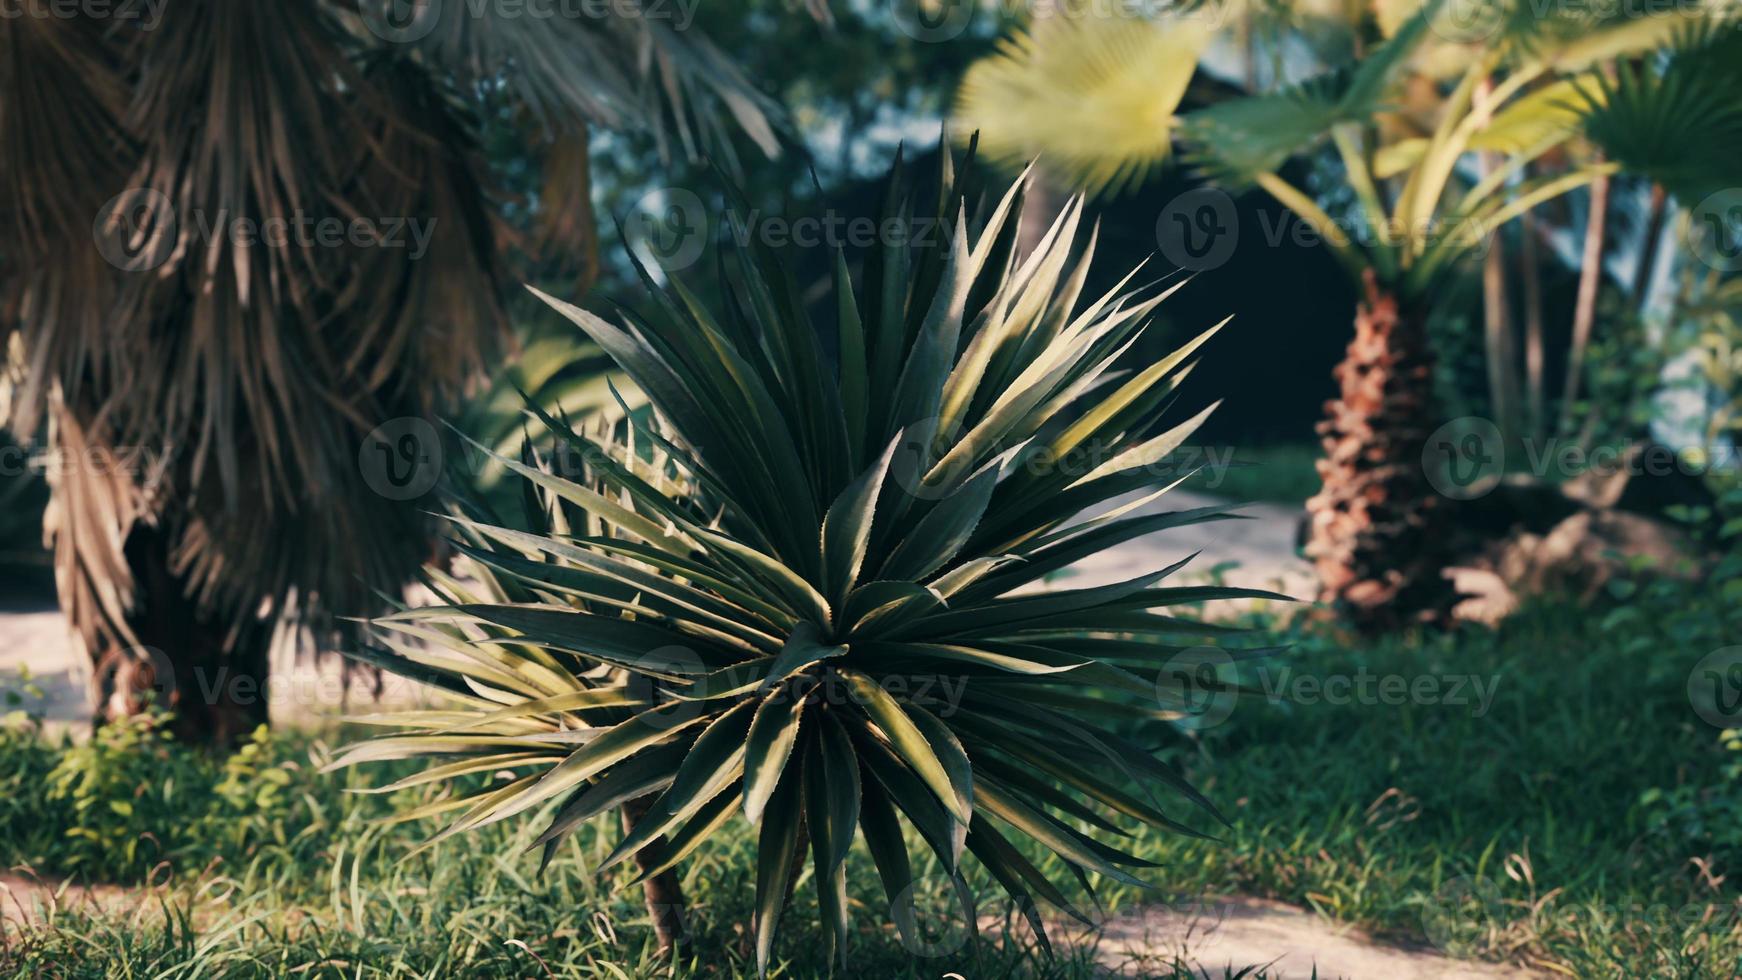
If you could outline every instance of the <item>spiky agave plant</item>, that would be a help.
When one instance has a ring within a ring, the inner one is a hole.
[[[547,297],[645,390],[662,422],[635,421],[635,449],[581,436],[534,408],[571,450],[541,465],[503,461],[539,492],[532,532],[461,518],[462,548],[486,574],[489,596],[455,585],[451,605],[405,611],[381,621],[397,651],[363,655],[434,684],[453,706],[384,720],[414,729],[351,747],[333,765],[412,757],[449,758],[411,781],[426,782],[510,769],[517,777],[433,805],[460,815],[437,838],[555,805],[538,843],[549,852],[582,822],[630,799],[654,797],[600,870],[641,852],[643,877],[670,869],[739,812],[759,827],[755,938],[759,968],[767,969],[778,916],[809,850],[829,949],[845,951],[845,860],[856,833],[863,835],[905,939],[914,928],[905,820],[953,877],[971,853],[1045,935],[1032,898],[1082,914],[1011,838],[1030,838],[1088,885],[1087,871],[1128,882],[1145,862],[1103,842],[1118,817],[1192,834],[1160,797],[1215,809],[1125,727],[1184,707],[1197,673],[1157,669],[1192,661],[1210,628],[1168,611],[1210,599],[1267,594],[1223,587],[1159,586],[1185,559],[1117,585],[1049,591],[1034,586],[1077,561],[1155,531],[1228,517],[1213,507],[1156,513],[1170,457],[1208,412],[1163,429],[1154,423],[1208,333],[1128,377],[1110,372],[1164,296],[1128,283],[1081,302],[1093,244],[1077,249],[1082,200],[1073,201],[1030,255],[1014,253],[1020,194],[1014,188],[980,221],[971,221],[946,153],[937,244],[888,241],[869,254],[857,283],[841,255],[833,271],[838,356],[829,358],[787,268],[758,246],[727,267],[723,310],[708,310],[680,283],[648,284],[658,315],[624,314],[623,326]],[[879,228],[916,214],[898,162]],[[434,642],[428,649],[400,643],[400,633]]]

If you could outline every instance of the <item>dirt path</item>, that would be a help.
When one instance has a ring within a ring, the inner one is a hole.
[[[1113,976],[1143,976],[1166,971],[1177,960],[1215,979],[1251,967],[1262,967],[1270,980],[1309,980],[1316,969],[1319,980],[1523,980],[1540,975],[1517,967],[1446,958],[1432,950],[1410,950],[1384,944],[1351,927],[1337,925],[1308,910],[1261,899],[1238,897],[1204,900],[1186,908],[1153,907],[1109,921],[1100,933],[1096,959]]]
[[[1332,924],[1313,912],[1266,900],[1239,897],[1202,901],[1184,909],[1154,907],[1114,918],[1097,934],[1048,927],[1059,941],[1095,945],[1095,960],[1108,977],[1141,977],[1169,973],[1177,962],[1211,978],[1221,978],[1251,967],[1276,980],[1332,980],[1529,980],[1540,975],[1521,968],[1450,959],[1430,951],[1404,949],[1376,942],[1357,930]],[[150,911],[148,890],[107,886],[82,887],[15,874],[0,874],[0,937],[8,928],[38,926],[51,912],[72,910],[122,916]],[[986,938],[997,934],[985,924]]]
[[[54,911],[76,910],[104,913],[125,911],[137,907],[147,892],[141,889],[131,889],[113,885],[75,886],[66,882],[41,879],[17,873],[0,873],[0,923],[8,926],[37,924]]]

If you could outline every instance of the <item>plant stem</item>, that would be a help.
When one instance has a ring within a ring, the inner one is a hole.
[[[1611,184],[1610,178],[1606,174],[1593,182],[1586,229],[1567,369],[1558,430],[1565,431],[1571,425],[1595,315],[1596,302],[1602,278],[1602,267],[1606,233],[1606,220]]]
[[[1513,358],[1513,322],[1506,270],[1504,226],[1496,224],[1490,234],[1488,251],[1483,258],[1482,275],[1484,306],[1484,336],[1491,410],[1502,432],[1509,436],[1516,432],[1516,389]],[[1490,116],[1494,90],[1491,81],[1485,79],[1477,85],[1477,108],[1470,117],[1483,125]],[[1478,153],[1478,166],[1485,175],[1500,169],[1498,155],[1490,152]]]
[[[670,954],[687,939],[683,916],[685,904],[682,886],[674,868],[645,879],[642,884],[645,903],[661,954]],[[624,833],[630,832],[645,816],[653,798],[648,796],[624,803],[619,809]],[[661,835],[634,855],[635,864],[643,873],[660,865],[665,846],[665,838]]]
[[[1643,311],[1649,295],[1652,275],[1655,269],[1666,216],[1667,193],[1661,184],[1654,183],[1651,188],[1645,237],[1634,277],[1633,285],[1637,308]]]
[[[1527,212],[1521,219],[1520,275],[1524,294],[1525,344],[1528,426],[1533,437],[1546,437],[1545,352],[1543,302],[1537,223],[1533,213]]]

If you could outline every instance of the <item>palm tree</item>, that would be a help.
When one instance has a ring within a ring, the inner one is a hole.
[[[1739,107],[1732,78],[1738,31],[1724,21],[1687,12],[1593,23],[1577,17],[1540,20],[1523,4],[1496,4],[1494,32],[1475,43],[1451,42],[1436,0],[1406,18],[1376,18],[1382,37],[1366,56],[1277,91],[1228,99],[1183,116],[1175,114],[1185,87],[1177,57],[1163,62],[1134,56],[1168,39],[1205,37],[1203,28],[1187,22],[1047,23],[969,74],[956,113],[962,126],[980,128],[993,154],[1050,156],[1090,188],[1112,184],[1164,162],[1178,141],[1199,170],[1227,186],[1264,189],[1316,231],[1359,286],[1354,336],[1336,373],[1339,392],[1321,421],[1323,490],[1308,503],[1312,524],[1309,548],[1322,582],[1321,597],[1364,627],[1386,627],[1436,614],[1450,595],[1438,572],[1446,501],[1435,492],[1428,440],[1439,421],[1426,323],[1436,290],[1496,229],[1553,199],[1622,171],[1648,174],[1689,194],[1723,185]],[[1315,198],[1280,175],[1283,164],[1328,146],[1333,147],[1357,216],[1339,223]],[[1067,65],[1062,83],[1075,107],[1070,113],[1036,113],[1023,93],[1046,66]],[[1597,68],[1609,60],[1668,47],[1675,53],[1645,73],[1611,80]]]
[[[432,535],[416,493],[442,452],[423,419],[450,403],[505,338],[497,222],[475,140],[483,121],[513,128],[555,165],[538,233],[584,253],[592,222],[582,165],[588,124],[653,132],[664,150],[732,161],[728,119],[772,154],[771,107],[704,38],[648,15],[623,12],[509,16],[460,4],[414,6],[411,21],[390,20],[391,2],[169,0],[157,22],[64,13],[32,0],[0,24],[0,214],[13,233],[0,252],[1,328],[17,383],[12,423],[82,462],[53,471],[50,525],[61,602],[96,666],[98,713],[131,710],[146,687],[166,698],[183,737],[227,742],[266,720],[267,650],[280,630],[331,627],[334,613],[366,614],[416,573]]]

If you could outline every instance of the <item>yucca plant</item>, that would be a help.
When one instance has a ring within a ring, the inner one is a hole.
[[[998,156],[1041,154],[1079,187],[1116,187],[1166,161],[1176,149],[1203,174],[1226,187],[1263,189],[1315,230],[1356,282],[1359,294],[1354,337],[1336,374],[1339,391],[1321,423],[1323,490],[1308,503],[1313,528],[1308,548],[1322,582],[1321,598],[1364,628],[1395,626],[1444,612],[1451,592],[1440,574],[1446,515],[1423,464],[1438,422],[1427,322],[1436,295],[1468,257],[1493,243],[1495,231],[1571,191],[1603,183],[1616,172],[1638,173],[1680,189],[1715,188],[1734,178],[1736,23],[1696,7],[1648,15],[1559,11],[1547,16],[1516,0],[1492,3],[1493,32],[1459,43],[1443,0],[1375,5],[1368,53],[1302,81],[1175,115],[1208,32],[1189,14],[1166,19],[1048,19],[968,72],[958,101],[957,122],[983,130]],[[1333,150],[1356,214],[1348,228],[1281,172],[1285,164]],[[1497,316],[1490,317],[1489,346],[1497,416],[1508,419],[1511,364]],[[1588,335],[1600,260],[1601,207],[1592,206],[1599,247],[1590,254],[1575,336]],[[1031,94],[1053,80],[1071,95],[1075,111],[1055,112]],[[1649,57],[1654,66],[1607,80],[1602,66],[1622,57]],[[1486,274],[1501,273],[1498,253],[1488,252]],[[1568,373],[1577,377],[1581,347],[1576,345]],[[1679,151],[1698,130],[1698,150]],[[1504,308],[1504,297],[1490,293],[1490,309]]]
[[[1040,583],[1086,557],[1161,530],[1228,518],[1215,507],[1158,512],[1151,505],[1171,484],[1168,458],[1209,410],[1163,428],[1157,419],[1208,333],[1128,377],[1111,371],[1167,292],[1131,287],[1134,272],[1102,295],[1083,297],[1094,241],[1078,249],[1081,199],[1069,204],[1031,255],[1015,251],[1020,193],[1015,187],[976,221],[946,152],[935,243],[886,242],[869,253],[857,278],[839,255],[833,278],[833,344],[819,334],[786,266],[758,245],[726,266],[724,307],[709,310],[679,280],[646,284],[657,311],[615,323],[547,297],[647,392],[655,418],[631,415],[624,438],[585,437],[535,407],[531,413],[566,441],[549,460],[502,461],[527,483],[529,531],[463,513],[454,521],[483,585],[446,582],[447,604],[404,611],[378,621],[386,647],[358,655],[431,684],[444,706],[374,720],[410,730],[352,746],[333,765],[417,757],[436,763],[400,786],[506,771],[513,775],[418,810],[458,815],[435,839],[543,811],[546,856],[585,820],[636,799],[638,818],[600,870],[639,854],[643,880],[670,869],[738,814],[758,826],[755,947],[765,970],[792,882],[810,861],[829,949],[844,954],[848,930],[844,859],[862,834],[904,938],[915,929],[906,824],[957,881],[970,854],[1044,933],[1035,898],[1082,917],[1079,902],[1041,871],[1020,840],[1054,856],[1086,887],[1089,872],[1130,883],[1144,862],[1104,842],[1122,819],[1194,834],[1178,804],[1216,810],[1148,746],[1226,654],[1195,646],[1215,629],[1174,613],[1210,599],[1267,594],[1234,588],[1163,584],[1190,556],[1119,584],[1047,592]],[[898,162],[884,207],[886,221],[923,215]]]

